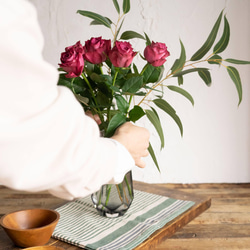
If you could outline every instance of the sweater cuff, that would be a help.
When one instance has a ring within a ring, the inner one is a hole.
[[[109,139],[116,144],[117,148],[117,164],[115,168],[114,176],[110,182],[109,184],[118,184],[122,182],[127,172],[131,171],[134,166],[135,168],[135,162],[131,155],[126,148],[122,144],[117,141],[113,139]]]

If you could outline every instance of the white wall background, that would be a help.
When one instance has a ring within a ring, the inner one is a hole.
[[[134,179],[147,182],[187,183],[230,182],[250,182],[250,82],[250,65],[236,66],[240,73],[243,86],[243,100],[240,106],[237,106],[238,100],[236,89],[224,68],[212,67],[212,86],[208,89],[196,74],[190,75],[184,79],[184,87],[193,97],[195,101],[194,107],[184,98],[171,92],[166,92],[165,98],[176,110],[182,121],[184,128],[184,138],[180,137],[179,129],[173,121],[165,115],[161,115],[166,138],[166,147],[160,152],[159,143],[154,130],[149,124],[142,121],[141,125],[147,126],[152,132],[152,140],[161,168],[161,175],[155,168],[150,158],[146,158],[147,164],[146,169],[134,171]],[[250,0],[135,0],[131,0],[131,11],[124,24],[124,29],[130,29],[139,32],[145,31],[154,41],[163,42],[167,45],[171,54],[166,65],[168,69],[180,53],[179,37],[183,42],[186,48],[187,58],[191,57],[200,47],[206,39],[221,10],[225,8],[231,29],[231,38],[228,48],[223,54],[223,58],[232,58],[246,60],[250,60],[250,37],[249,26]],[[73,44],[80,39],[82,43],[92,37],[101,36],[106,39],[112,38],[108,29],[103,26],[89,26],[90,19],[83,17],[75,13],[78,9],[94,11],[105,16],[116,18],[116,13],[111,0],[42,0],[29,0],[37,6],[39,19],[45,39],[44,55],[45,59],[57,67],[61,53],[65,47]],[[134,44],[136,50],[142,51],[144,47],[139,41]],[[175,84],[176,79],[168,82]],[[219,35],[223,34],[221,29]]]

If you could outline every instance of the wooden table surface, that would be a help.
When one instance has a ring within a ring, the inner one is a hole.
[[[157,245],[173,235],[177,231],[210,207],[211,201],[207,196],[202,196],[183,192],[173,188],[168,188],[167,184],[147,184],[139,182],[134,182],[134,187],[135,189],[166,196],[178,199],[191,200],[195,202],[195,205],[184,214],[181,215],[174,220],[167,224],[161,229],[152,234],[148,239],[139,246],[134,249],[138,250],[154,249]],[[19,209],[38,208],[51,208],[53,209],[65,203],[65,201],[55,197],[46,192],[32,193],[21,192],[8,189],[0,185],[0,217],[5,214]],[[1,227],[0,229],[0,250],[11,250],[9,249],[17,250],[22,248],[15,247]],[[53,245],[62,247],[68,250],[75,250],[80,248],[73,246],[55,239],[51,238],[47,245]]]

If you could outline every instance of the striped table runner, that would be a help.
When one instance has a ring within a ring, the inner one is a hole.
[[[90,196],[72,201],[56,209],[60,214],[60,219],[58,224],[53,233],[53,237],[71,244],[85,249],[110,250],[129,250],[134,248],[144,241],[153,233],[194,205],[194,202],[174,199],[163,196],[152,194],[136,190],[134,190],[135,198],[130,208],[123,216],[116,218],[107,218],[99,215],[93,206]]]

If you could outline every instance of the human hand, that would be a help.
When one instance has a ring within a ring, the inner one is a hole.
[[[136,126],[129,122],[126,122],[117,129],[115,133],[111,138],[118,141],[119,142],[126,147],[129,152],[133,158],[137,167],[143,168],[147,165],[145,163],[142,159],[142,157],[146,157],[149,153],[148,151],[149,143],[149,139],[150,135],[149,131],[145,128],[140,127]]]

